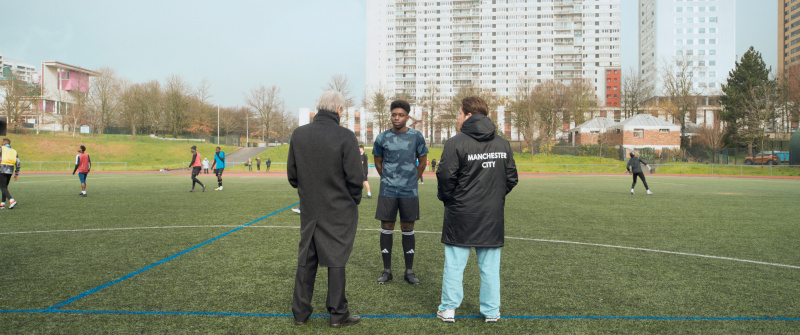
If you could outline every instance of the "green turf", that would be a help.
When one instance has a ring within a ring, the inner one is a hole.
[[[647,176],[655,195],[647,197],[641,184],[631,197],[628,176],[560,176],[524,178],[506,201],[506,240],[501,268],[503,316],[800,317],[800,269],[713,258],[554,242],[567,241],[689,253],[798,266],[796,209],[800,182],[792,180],[704,178]],[[89,180],[89,198],[80,198],[77,178],[62,175],[25,176],[10,186],[19,203],[16,209],[0,211],[0,289],[0,310],[45,309],[89,289],[118,278],[297,202],[297,195],[283,177],[226,177],[224,192],[213,191],[213,177],[201,176],[211,187],[204,193],[189,193],[189,176],[182,175],[97,175]],[[299,216],[286,210],[63,307],[64,311],[204,312],[289,314],[296,259]],[[376,199],[364,199],[354,250],[348,266],[348,297],[352,312],[364,315],[429,315],[435,313],[439,301],[444,250],[440,240],[442,205],[435,198],[436,183],[432,178],[420,187],[422,220],[417,223],[416,271],[423,284],[414,288],[398,279],[380,287],[375,282],[382,268],[374,217]],[[796,333],[800,321],[574,320],[503,319],[497,324],[486,324],[480,319],[460,319],[449,325],[432,318],[369,318],[345,331],[355,333],[679,333]],[[173,315],[0,313],[0,333],[312,333],[337,331],[327,327],[328,318],[313,318],[308,326],[295,327],[288,317]],[[464,275],[465,299],[457,315],[478,315],[479,273],[473,256]],[[326,277],[324,269],[319,272],[314,303],[316,313],[325,314]],[[402,266],[402,255],[396,252],[394,264]],[[378,179],[370,180],[377,194]]]

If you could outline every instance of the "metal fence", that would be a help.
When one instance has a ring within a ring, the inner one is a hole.
[[[247,172],[251,171],[250,167],[246,165],[245,166],[246,162],[226,162],[225,171],[243,171]],[[269,171],[286,171],[286,163],[278,163],[272,162]],[[191,165],[190,162],[183,162],[183,168],[186,169]],[[266,164],[262,162],[261,167],[261,171],[267,171]],[[252,167],[252,172],[258,172],[257,168],[254,163]],[[209,169],[212,167],[209,163]]]
[[[65,161],[21,161],[21,171],[31,171],[66,172],[72,172],[75,166],[75,162]],[[92,171],[127,171],[127,162],[92,162]]]
[[[800,176],[800,165],[739,165],[717,164],[651,164],[651,174],[684,174],[707,175],[728,175],[751,176]]]
[[[522,172],[557,173],[619,173],[625,170],[618,164],[517,164],[517,171]]]

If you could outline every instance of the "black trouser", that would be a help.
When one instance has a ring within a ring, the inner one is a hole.
[[[202,167],[193,167],[192,172],[192,181],[193,181],[192,185],[192,189],[196,188],[195,187],[195,184],[200,184],[203,188],[204,186],[204,184],[196,177],[200,174],[201,168]]]
[[[306,266],[298,266],[296,275],[292,306],[295,321],[305,321],[309,318],[313,311],[311,304],[318,265],[318,258],[314,241],[312,239],[307,254]],[[330,315],[330,324],[344,322],[350,315],[348,309],[348,304],[345,294],[346,279],[345,276],[345,267],[328,267],[328,288],[326,306]]]
[[[633,182],[631,187],[632,189],[635,187],[637,179],[637,175],[640,178],[646,189],[647,190],[649,190],[649,188],[646,182],[643,172],[635,172],[637,173],[633,173]]]
[[[12,174],[0,174],[0,190],[2,193],[2,202],[12,199],[12,198],[8,190],[8,186],[12,178]]]
[[[257,164],[257,171],[260,171],[260,164]]]

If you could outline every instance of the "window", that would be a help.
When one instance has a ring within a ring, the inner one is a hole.
[[[633,133],[633,137],[636,138],[643,138],[644,136],[644,130],[642,129],[634,129]]]
[[[660,129],[659,132],[662,133],[670,133],[670,130],[668,129]]]

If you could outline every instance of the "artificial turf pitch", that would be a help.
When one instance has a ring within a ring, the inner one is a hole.
[[[0,211],[0,333],[305,333],[338,332],[379,334],[389,333],[795,333],[800,330],[800,266],[797,211],[800,189],[799,180],[705,178],[648,176],[653,195],[648,197],[640,183],[634,196],[629,194],[630,176],[568,176],[524,177],[506,200],[506,239],[501,266],[503,319],[496,324],[485,324],[478,314],[479,275],[473,254],[464,276],[465,296],[455,324],[446,324],[433,317],[439,303],[444,250],[440,240],[442,205],[436,198],[436,179],[429,177],[420,187],[421,219],[417,223],[415,271],[423,284],[411,287],[399,277],[384,286],[375,284],[382,268],[374,212],[377,198],[363,200],[354,250],[347,267],[350,310],[365,317],[359,325],[337,330],[329,328],[325,308],[326,270],[319,269],[314,304],[317,316],[307,326],[293,326],[290,309],[297,250],[299,215],[287,210],[299,200],[285,178],[232,174],[225,177],[225,191],[212,191],[216,184],[212,175],[200,175],[208,187],[205,193],[189,193],[189,175],[96,174],[89,177],[88,198],[79,197],[78,177],[63,175],[25,175],[9,189],[19,202],[16,209]],[[396,251],[393,260],[397,273],[402,273],[402,254]],[[378,179],[369,180],[377,197]],[[395,234],[396,250],[401,238]]]

